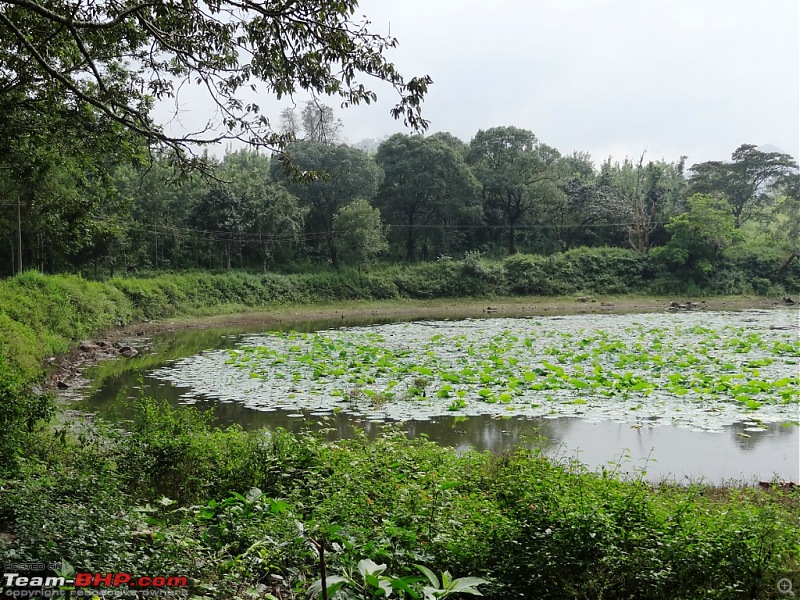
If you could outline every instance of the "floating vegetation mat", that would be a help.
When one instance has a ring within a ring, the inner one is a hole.
[[[188,404],[201,397],[241,403],[257,410],[285,409],[320,414],[343,411],[374,420],[418,420],[446,414],[471,415],[579,417],[593,421],[614,420],[645,426],[668,424],[709,431],[743,420],[755,431],[770,422],[798,423],[800,341],[797,334],[797,313],[786,310],[673,314],[596,315],[403,323],[302,333],[273,332],[244,338],[236,349],[208,351],[158,370],[153,376],[191,389],[184,397]]]

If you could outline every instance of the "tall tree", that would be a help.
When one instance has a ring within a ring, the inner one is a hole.
[[[220,177],[225,180],[223,187],[228,196],[235,199],[242,216],[242,225],[239,234],[244,254],[252,249],[257,257],[263,273],[267,272],[272,263],[281,255],[285,257],[301,238],[305,216],[309,210],[300,206],[298,198],[291,194],[281,185],[271,182],[269,158],[249,150],[240,150],[225,156],[219,170]]]
[[[774,185],[775,203],[772,211],[773,221],[770,233],[773,242],[787,252],[788,256],[779,270],[784,272],[795,259],[800,259],[800,173],[794,172]]]
[[[758,150],[756,146],[751,144],[744,144],[732,153],[732,162],[710,161],[696,164],[691,167],[690,189],[692,193],[713,193],[724,194],[734,216],[737,229],[760,212],[769,202],[771,197],[770,193],[772,186],[798,170],[798,165],[790,155],[776,152],[765,152]]]
[[[625,212],[623,204],[610,186],[603,183],[596,176],[593,164],[588,154],[576,152],[559,160],[558,168],[563,178],[559,192],[550,196],[546,206],[547,221],[553,226],[561,251],[568,251],[591,231],[594,226],[617,223]]]
[[[405,239],[405,259],[410,262],[414,260],[421,231],[435,231],[439,234],[434,239],[436,254],[440,255],[450,252],[451,238],[460,226],[479,223],[478,184],[460,153],[439,136],[424,137],[396,134],[381,144],[375,158],[385,171],[385,179],[379,191],[377,202],[396,235]]]
[[[334,144],[341,142],[340,136],[343,125],[341,121],[335,114],[333,108],[316,100],[306,102],[301,115],[301,119],[304,132],[304,139],[308,141]]]
[[[594,175],[574,171],[565,177],[558,194],[552,194],[546,208],[548,219],[555,230],[557,239],[562,251],[566,252],[582,241],[586,243],[586,237],[595,229],[617,223],[626,213],[624,204],[611,188],[600,183]]]
[[[665,247],[658,248],[661,256],[675,267],[691,276],[705,277],[712,273],[722,251],[740,238],[741,234],[734,226],[734,217],[727,208],[725,201],[719,197],[711,195],[695,194],[687,199],[688,211],[670,219],[666,227],[671,236]]]
[[[517,250],[516,241],[516,231],[522,220],[543,204],[543,196],[550,193],[557,182],[557,175],[554,167],[559,155],[557,150],[539,142],[533,132],[513,127],[499,127],[478,131],[470,143],[469,162],[482,185],[485,210],[497,210],[503,217],[508,234],[508,254],[515,254]]]
[[[307,238],[312,246],[323,248],[334,267],[339,264],[333,224],[334,216],[341,208],[357,198],[373,199],[383,177],[383,171],[368,155],[361,151],[347,146],[304,141],[295,143],[287,148],[287,154],[293,165],[302,172],[316,172],[318,176],[310,180],[298,180],[286,171],[278,161],[273,161],[271,169],[274,179],[283,183],[289,191],[300,199],[301,206],[307,207],[309,211],[306,223]]]
[[[210,189],[193,204],[188,222],[193,227],[214,242],[217,251],[221,256],[222,262],[220,266],[228,270],[232,268],[234,260],[241,261],[241,249],[242,238],[246,225],[245,205],[242,198],[229,192],[227,188],[214,186]],[[211,261],[207,266],[213,268],[217,266]]]
[[[294,140],[300,137],[300,126],[298,118],[293,108],[287,107],[282,110],[280,114],[280,125],[279,132],[289,139]]]
[[[621,207],[622,215],[627,222],[627,236],[629,244],[636,250],[642,253],[647,253],[653,244],[654,232],[664,233],[665,221],[682,202],[686,184],[683,174],[683,156],[678,163],[667,163],[663,161],[650,161],[644,165],[644,151],[636,163],[626,158],[624,162],[612,164],[610,159],[602,165],[599,181],[601,185],[609,187],[615,196],[614,201]]]
[[[355,265],[360,269],[372,259],[388,249],[381,222],[380,211],[372,206],[365,199],[357,199],[338,210],[334,216],[333,225],[338,251],[343,261]]]
[[[82,121],[76,117],[75,109],[62,99],[53,97],[39,102],[27,97],[20,88],[0,94],[0,176],[0,233],[4,239],[13,240],[13,245],[0,245],[0,272],[15,272],[27,267],[50,271],[80,266],[96,259],[99,247],[116,236],[118,228],[112,213],[125,208],[118,205],[108,173],[115,164],[136,159],[141,150],[125,133],[96,115],[90,115]],[[13,270],[4,268],[11,265],[13,256]]]
[[[274,94],[279,98],[301,91],[339,97],[344,105],[373,102],[377,95],[362,82],[364,75],[388,82],[400,96],[390,114],[421,130],[427,126],[419,107],[431,81],[427,76],[406,79],[383,54],[398,42],[369,30],[368,23],[353,20],[358,0],[312,0],[291,3],[280,0],[223,0],[212,2],[175,2],[171,0],[89,0],[81,3],[64,0],[0,0],[0,95],[19,89],[29,99],[63,98],[76,109],[77,120],[100,115],[155,144],[170,146],[179,156],[192,151],[193,144],[235,139],[258,145],[280,145],[282,138],[273,131],[250,92]],[[177,106],[182,91],[205,94],[215,105],[217,117],[196,134],[169,134],[150,115],[156,100],[174,100]]]
[[[190,224],[191,214],[202,197],[210,191],[209,182],[194,173],[180,178],[173,169],[174,155],[167,153],[158,153],[150,163],[141,168],[124,166],[116,169],[114,176],[118,193],[130,202],[132,222],[127,229],[126,235],[113,251],[112,257],[117,265],[124,269],[156,269],[186,267],[196,268],[208,263],[208,255],[217,251],[216,247],[211,249],[207,234],[201,233],[210,227],[202,223]],[[217,164],[212,157],[204,157],[207,164]]]
[[[448,132],[436,132],[429,137],[440,141],[455,150],[466,160],[469,150],[469,146],[461,139]]]

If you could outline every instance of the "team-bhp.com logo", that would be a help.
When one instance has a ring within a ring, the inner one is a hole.
[[[64,592],[73,591],[74,596],[82,596],[81,592],[92,590],[92,594],[86,595],[95,595],[95,590],[117,591],[128,590],[135,590],[141,595],[163,596],[186,595],[188,580],[183,576],[135,576],[126,572],[103,573],[99,572],[76,572],[70,568],[65,569],[63,563],[12,563],[5,565],[3,576],[3,595],[18,598],[44,597],[53,598],[64,597]],[[41,575],[50,571],[55,572],[55,576]]]

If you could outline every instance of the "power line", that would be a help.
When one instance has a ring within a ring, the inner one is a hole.
[[[264,233],[219,229],[196,228],[180,225],[149,224],[144,222],[134,220],[121,222],[117,221],[102,221],[96,220],[95,222],[110,226],[118,226],[147,233],[160,234],[170,234],[178,237],[183,233],[191,233],[223,241],[233,238],[255,241],[272,240],[300,240],[309,241],[327,239],[329,233],[323,232],[299,232],[295,235],[279,235]],[[507,225],[475,224],[438,224],[432,223],[424,224],[382,223],[383,228],[398,229],[406,229],[465,230],[506,230],[511,228]],[[560,227],[568,229],[607,227],[632,227],[638,224],[633,222],[618,222],[614,223],[594,223],[586,225],[563,225]],[[554,225],[544,224],[531,224],[529,225],[515,225],[513,230],[545,230],[552,229]],[[668,221],[652,221],[647,224],[652,226],[667,225]]]

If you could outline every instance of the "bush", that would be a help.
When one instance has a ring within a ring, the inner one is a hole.
[[[407,298],[418,299],[427,299],[453,297],[467,297],[472,296],[469,283],[461,276],[461,269],[459,263],[449,260],[443,260],[436,262],[422,263],[394,268],[394,280],[400,295]]]
[[[690,268],[683,264],[685,257],[671,248],[655,248],[650,255],[653,266],[660,272],[648,289],[655,293],[690,293],[697,296],[718,294],[737,295],[755,294],[764,295],[780,295],[787,292],[796,293],[800,290],[800,260],[795,259],[785,266],[789,255],[775,248],[741,244],[726,249],[718,261],[698,260]]]
[[[15,469],[19,458],[25,456],[28,438],[40,422],[49,420],[54,411],[54,403],[51,395],[34,392],[32,380],[25,379],[20,371],[12,367],[4,357],[0,354],[0,475],[10,475]]]
[[[474,284],[472,295],[477,296],[483,296],[504,295],[508,294],[508,290],[505,273],[501,262],[488,260],[478,251],[467,252],[462,262],[462,275],[470,279]]]
[[[307,546],[308,535],[323,544],[330,573],[353,567],[363,557],[386,563],[392,573],[411,573],[415,564],[491,580],[481,591],[489,598],[585,599],[600,598],[771,598],[777,578],[799,576],[796,547],[800,541],[798,494],[750,489],[727,491],[703,487],[653,486],[588,471],[572,463],[558,464],[530,450],[498,456],[469,452],[461,454],[422,439],[409,440],[400,431],[389,431],[372,441],[361,431],[352,439],[326,444],[313,435],[211,428],[194,409],[174,410],[150,400],[141,400],[128,434],[82,428],[81,434],[41,435],[17,478],[4,481],[0,502],[0,525],[13,529],[16,538],[2,549],[6,557],[24,560],[67,560],[81,570],[152,572],[178,570],[192,578],[193,591],[215,598],[237,597],[235,590],[290,581],[298,592],[318,576],[317,556]]]

